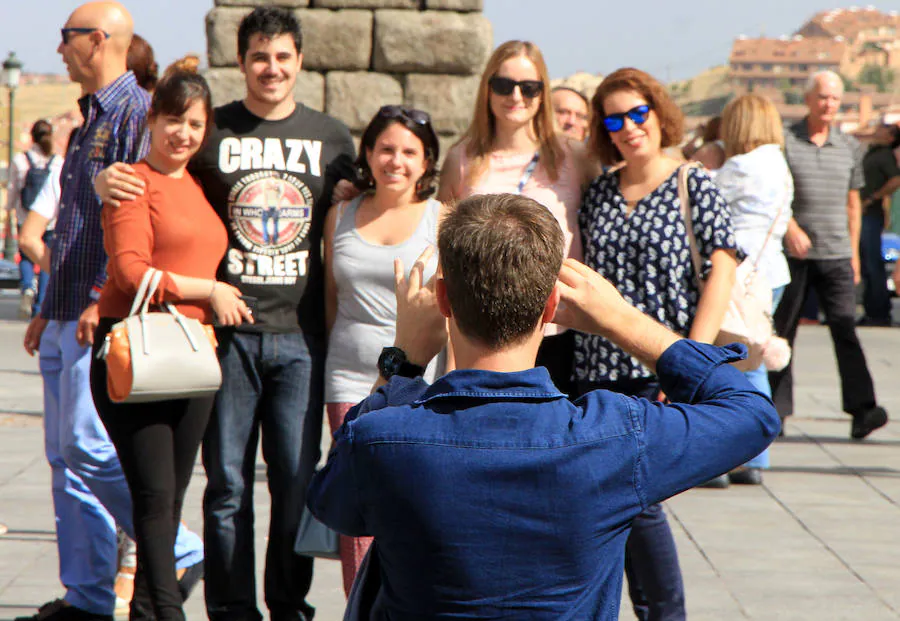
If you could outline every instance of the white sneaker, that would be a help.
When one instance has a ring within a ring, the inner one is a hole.
[[[18,318],[25,320],[30,320],[32,317],[32,312],[34,303],[34,299],[36,294],[34,290],[29,288],[24,291],[21,297],[18,312]]]

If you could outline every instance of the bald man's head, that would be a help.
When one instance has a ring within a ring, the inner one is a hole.
[[[84,3],[71,14],[64,27],[63,40],[57,50],[62,56],[72,80],[81,83],[89,93],[98,90],[121,75],[125,70],[128,49],[133,35],[133,20],[127,9],[120,2],[106,1]]]

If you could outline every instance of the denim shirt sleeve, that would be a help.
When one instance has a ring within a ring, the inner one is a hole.
[[[672,403],[666,404],[644,400],[631,400],[631,406],[636,409],[635,421],[638,427],[638,456],[637,491],[643,503],[654,504],[724,473],[756,456],[773,441],[780,427],[780,420],[769,398],[756,391],[743,374],[728,363],[741,359],[745,350],[739,345],[716,347],[684,339],[675,343],[661,356],[657,366],[661,387]]]
[[[361,402],[349,410],[342,425],[334,434],[332,447],[326,465],[314,475],[307,494],[307,505],[311,512],[323,523],[342,534],[350,536],[365,536],[369,534],[365,523],[357,457],[359,442],[356,432],[359,417],[371,412],[377,417],[376,411],[387,407],[407,405],[419,398],[428,385],[422,378],[411,379],[396,377],[387,384],[382,386]]]

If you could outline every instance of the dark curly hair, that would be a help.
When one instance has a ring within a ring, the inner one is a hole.
[[[623,160],[622,155],[612,141],[603,121],[605,114],[603,103],[609,95],[622,91],[633,91],[645,99],[659,120],[661,135],[661,147],[666,148],[679,144],[683,136],[684,119],[683,114],[667,91],[666,87],[647,73],[635,68],[621,68],[610,74],[601,82],[591,101],[592,115],[590,150],[604,165],[611,166]]]
[[[302,50],[302,36],[300,23],[293,12],[284,8],[273,6],[262,6],[256,8],[243,18],[238,29],[238,54],[241,60],[245,60],[245,56],[248,51],[251,37],[255,34],[260,34],[265,38],[270,39],[286,34],[292,37],[296,51],[299,55]]]
[[[426,161],[426,168],[424,173],[417,183],[416,190],[416,196],[419,201],[426,199],[435,193],[437,180],[439,175],[437,165],[440,155],[440,150],[438,138],[430,122],[424,124],[415,122],[405,115],[397,116],[387,116],[377,113],[367,126],[362,135],[358,157],[355,163],[359,174],[354,183],[357,188],[364,191],[374,188],[374,180],[366,157],[367,151],[373,149],[378,138],[388,127],[396,123],[401,125],[410,131],[422,142]]]

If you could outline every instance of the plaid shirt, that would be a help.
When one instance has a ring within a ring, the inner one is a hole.
[[[61,175],[62,191],[55,237],[51,252],[51,269],[46,298],[42,304],[41,315],[47,319],[62,321],[76,321],[92,300],[96,300],[106,280],[107,257],[104,250],[100,214],[102,205],[93,188],[94,179],[99,172],[115,162],[133,163],[141,159],[150,145],[144,127],[151,97],[137,83],[133,73],[129,71],[95,93],[82,97],[78,103],[85,121],[71,142]]]

